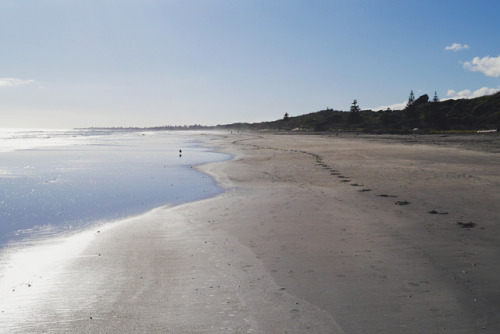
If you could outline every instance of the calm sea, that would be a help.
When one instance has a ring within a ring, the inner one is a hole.
[[[170,204],[174,205],[197,200],[216,195],[222,191],[211,178],[191,167],[203,163],[226,160],[229,156],[212,152],[197,141],[203,135],[190,132],[93,130],[16,130],[2,129],[0,133],[0,250],[13,243],[26,242],[84,228],[96,223],[110,221],[143,213],[159,206]]]

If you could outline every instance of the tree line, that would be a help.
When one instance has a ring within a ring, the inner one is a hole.
[[[349,111],[334,110],[330,108],[299,116],[291,116],[287,111],[283,118],[275,121],[249,124],[242,123],[218,126],[223,127],[244,128],[254,130],[289,130],[324,131],[349,130],[380,133],[397,133],[447,131],[470,131],[492,129],[500,129],[500,93],[492,95],[471,99],[452,100],[440,101],[436,91],[432,99],[426,94],[416,98],[412,90],[404,109],[400,110],[393,110],[389,109],[380,111],[362,110],[357,100],[353,101]]]

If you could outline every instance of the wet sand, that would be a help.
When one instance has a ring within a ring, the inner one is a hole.
[[[234,154],[234,160],[201,166],[202,170],[214,176],[228,191],[216,197],[172,208],[160,208],[148,214],[121,222],[108,229],[97,231],[87,247],[44,284],[23,287],[24,298],[37,295],[36,301],[21,319],[15,307],[0,311],[4,328],[13,333],[53,332],[102,333],[144,332],[167,333],[473,333],[497,333],[500,329],[500,209],[500,157],[495,150],[429,142],[402,142],[392,138],[256,134],[218,136],[206,142],[220,151]]]

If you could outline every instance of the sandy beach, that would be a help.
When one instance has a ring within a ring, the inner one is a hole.
[[[23,297],[8,308],[0,310],[0,330],[6,333],[70,332],[75,333],[478,333],[500,333],[500,173],[499,136],[491,136],[477,144],[467,140],[435,137],[388,137],[344,135],[334,136],[250,133],[207,137],[206,144],[218,151],[232,154],[235,159],[197,167],[215,178],[227,191],[213,198],[169,208],[159,208],[147,214],[125,220],[92,232],[91,241],[52,276],[11,292]],[[20,308],[22,304],[31,298],[28,310]]]

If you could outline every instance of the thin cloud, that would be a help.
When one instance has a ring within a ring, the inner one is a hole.
[[[500,92],[500,85],[499,88],[493,88],[483,87],[477,90],[473,91],[466,89],[458,92],[454,90],[448,90],[447,94],[447,98],[444,98],[439,101],[442,101],[460,99],[470,99],[493,94]],[[380,106],[375,108],[371,108],[371,110],[381,111],[382,110],[387,110],[388,108],[392,110],[403,110],[406,108],[407,102],[406,100],[405,102],[389,105]]]
[[[0,78],[0,88],[3,87],[14,87],[31,84],[32,82],[33,84],[34,80],[27,80],[11,78]]]
[[[484,87],[472,92],[471,90],[467,89],[457,92],[454,90],[448,90],[447,95],[450,99],[468,99],[480,97],[482,96],[496,94],[494,93],[500,92],[500,88],[493,88]]]
[[[482,58],[476,57],[470,62],[465,62],[463,67],[471,71],[477,71],[481,72],[487,76],[499,78],[500,74],[500,55],[497,57],[489,57],[489,56]]]
[[[401,102],[403,103],[399,103],[390,105],[381,106],[374,108],[371,109],[373,110],[385,110],[389,109],[394,110],[402,110],[406,108],[407,102]]]
[[[469,49],[470,47],[470,46],[466,44],[454,43],[450,46],[446,46],[445,49],[445,50],[449,51],[453,51],[456,52],[463,49]]]

